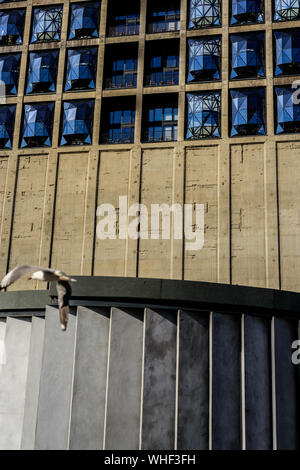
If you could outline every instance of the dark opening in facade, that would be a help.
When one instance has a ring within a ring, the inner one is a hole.
[[[125,45],[111,45],[107,46],[105,54],[104,81],[104,88],[109,89],[132,88],[136,88],[137,84],[138,53],[138,43],[130,43]]]
[[[130,2],[125,2],[122,4],[116,0],[110,0],[108,3],[108,5],[107,35],[113,37],[122,36],[137,35],[139,34],[140,18],[140,0],[130,0]]]
[[[144,82],[145,86],[166,86],[177,85],[179,82],[179,42],[176,40],[170,40],[166,41],[151,41],[146,44],[145,65],[145,78]]]
[[[147,23],[147,29],[148,33],[158,33],[176,31],[180,30],[180,0],[153,0],[150,2],[148,2]]]
[[[143,122],[143,142],[161,142],[176,141],[178,133],[178,96],[172,93],[172,94],[155,95],[147,96],[144,101]]]
[[[100,134],[100,143],[105,144],[126,144],[134,142],[135,122],[135,97],[128,97],[124,98],[103,99]]]

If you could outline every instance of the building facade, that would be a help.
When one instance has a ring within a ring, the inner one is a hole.
[[[207,0],[131,1],[129,6],[113,0],[99,2],[27,0],[10,2],[2,1],[0,7],[0,78],[5,84],[7,97],[0,106],[0,276],[21,261],[60,268],[74,275],[158,278],[201,281],[298,291],[300,270],[300,203],[299,199],[300,113],[297,90],[291,87],[300,75],[300,4],[298,0]],[[118,208],[119,196],[128,196],[128,204],[205,204],[205,243],[201,251],[187,251],[185,241],[175,239],[101,240],[96,236],[97,206],[107,202]],[[32,284],[23,281],[15,287],[19,290],[32,289]]]

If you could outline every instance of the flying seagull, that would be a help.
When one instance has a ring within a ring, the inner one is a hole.
[[[69,314],[69,300],[72,294],[70,282],[76,282],[76,280],[69,277],[61,271],[53,269],[29,265],[20,265],[15,268],[6,275],[1,282],[0,287],[0,291],[8,287],[25,275],[30,274],[29,280],[35,280],[47,282],[56,282],[56,287],[58,296],[58,300],[60,319],[61,329],[66,332]]]

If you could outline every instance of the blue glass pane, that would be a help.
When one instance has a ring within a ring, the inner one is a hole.
[[[63,12],[62,10],[62,6],[55,6],[51,7],[39,7],[34,9],[33,23],[33,27],[31,41],[33,43],[40,42],[59,41],[61,36],[62,16]]]
[[[189,47],[189,55],[188,74],[187,81],[192,82],[214,80],[219,80],[221,77],[221,39],[218,37],[206,37],[208,38],[195,39],[191,39],[188,41]]]
[[[195,93],[187,94],[188,116],[187,124],[186,139],[218,138],[221,137],[221,92],[202,92],[200,93]]]
[[[71,4],[71,13],[70,26],[69,39],[95,38],[99,37],[99,30],[100,8],[100,2],[95,3],[79,4]]]
[[[83,145],[92,143],[93,116],[94,108],[94,103],[93,99],[88,101],[79,101],[63,102],[63,115],[62,132],[60,145]]]
[[[300,31],[298,30],[295,31],[291,30],[289,31],[278,31],[274,32],[274,35],[276,47],[275,66],[275,76],[286,75],[293,75],[300,74]]]
[[[0,55],[0,80],[5,83],[6,87],[6,95],[17,95],[18,87],[19,76],[20,66],[21,54],[14,54],[10,55]]]
[[[264,33],[254,33],[252,34],[230,35],[231,49],[231,73],[230,78],[233,79],[265,77],[264,68]]]
[[[73,49],[68,50],[67,57],[67,73],[66,78],[65,91],[79,90],[88,89],[95,89],[96,85],[97,54],[97,48],[96,47],[92,48],[88,48],[84,49],[79,48]]]
[[[12,145],[14,129],[15,117],[16,105],[10,106],[0,106],[0,149],[11,149]]]
[[[25,15],[25,9],[21,9],[19,10],[14,10],[10,11],[8,10],[0,11],[0,45],[22,44],[23,36],[24,25]]]
[[[230,136],[257,135],[266,135],[265,120],[265,90],[260,88],[254,88],[252,89],[248,89],[230,90],[231,102],[231,127]]]
[[[24,106],[24,116],[22,137],[20,146],[21,148],[30,147],[40,147],[45,146],[50,147],[52,144],[52,135],[54,111],[54,103],[37,103],[35,104],[29,104]]]
[[[204,27],[221,26],[221,0],[190,0],[189,25],[189,29],[199,29]]]
[[[264,23],[264,0],[232,0],[231,5],[231,17],[230,24],[233,25],[239,24],[260,23]]]
[[[58,61],[59,51],[56,50],[52,51],[42,51],[34,52],[30,53],[29,60],[28,78],[26,92],[27,94],[36,93],[40,93],[55,92],[56,90],[57,71],[58,67]]]
[[[276,109],[277,107],[275,130],[276,134],[287,133],[300,133],[300,91],[289,87],[275,87],[276,102]]]
[[[300,0],[275,0],[274,16],[273,20],[276,21],[285,21],[299,19],[300,17]]]

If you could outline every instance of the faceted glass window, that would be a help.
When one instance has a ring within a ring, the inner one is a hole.
[[[292,88],[288,87],[275,87],[276,105],[275,130],[276,134],[289,133],[300,133],[300,92]]]
[[[20,147],[22,148],[31,147],[44,147],[42,146],[50,147],[52,144],[52,136],[54,112],[54,102],[52,103],[45,103],[25,104],[24,109],[24,114],[22,135]]]
[[[25,9],[18,10],[8,10],[0,11],[0,45],[5,45],[22,44],[23,39],[23,35],[25,15]]]
[[[94,104],[93,100],[87,101],[79,101],[63,102],[63,114],[62,131],[60,145],[87,145],[92,143],[93,120]]]
[[[193,82],[215,80],[219,80],[221,77],[221,41],[220,37],[211,37],[188,40],[189,50],[189,54],[188,73],[187,82]]]
[[[284,31],[275,31],[274,35],[276,47],[275,64],[275,76],[286,75],[293,75],[300,74],[300,30],[288,30]]]
[[[71,15],[70,24],[69,39],[76,39],[95,38],[99,38],[99,31],[100,9],[100,2],[92,3],[71,4]]]
[[[15,117],[16,105],[10,106],[0,106],[0,149],[11,149],[12,145],[14,130]]]
[[[27,85],[26,94],[39,93],[55,92],[56,90],[57,71],[58,67],[58,61],[59,51],[56,50],[52,51],[45,51],[31,52],[29,58],[29,64]]]
[[[31,41],[33,43],[44,42],[59,41],[61,36],[62,18],[63,13],[62,6],[53,6],[49,7],[39,7],[34,9],[33,27]]]
[[[266,135],[265,120],[265,89],[261,88],[254,88],[252,89],[246,89],[230,90],[231,104],[231,127],[230,136],[232,137],[236,136],[255,135]]]
[[[264,33],[258,33],[235,35],[230,35],[231,51],[231,72],[230,79],[256,78],[260,78],[265,76],[264,69]]]
[[[19,76],[20,68],[21,54],[12,54],[8,55],[0,55],[0,80],[5,83],[6,89],[6,95],[17,95],[18,89]]]
[[[231,0],[231,16],[230,25],[235,25],[255,23],[264,23],[264,0]]]
[[[188,110],[187,117],[187,124],[186,139],[195,140],[205,138],[221,138],[221,93],[219,92],[209,92],[193,93],[187,94],[187,106]]]
[[[89,89],[95,89],[96,85],[97,54],[97,48],[96,47],[92,48],[87,48],[83,49],[79,48],[73,49],[69,49],[67,55],[67,69],[66,78],[65,91],[69,91]]]
[[[188,24],[189,29],[198,29],[206,27],[219,26],[221,25],[221,0],[190,0],[189,25]]]
[[[275,0],[274,14],[273,21],[282,21],[295,20],[300,18],[300,0]]]

